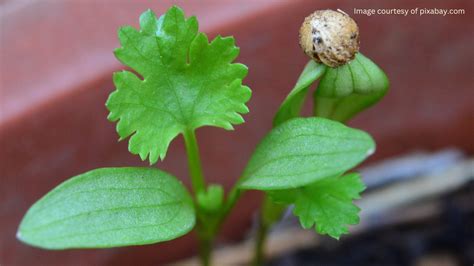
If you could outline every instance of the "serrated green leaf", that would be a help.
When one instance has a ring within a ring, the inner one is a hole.
[[[292,90],[288,95],[280,107],[274,119],[273,124],[275,127],[286,121],[292,118],[298,117],[300,114],[302,106],[309,88],[321,75],[323,75],[326,69],[325,65],[316,62],[312,60],[308,62],[298,80],[296,84]]]
[[[388,79],[384,72],[372,61],[359,52],[352,61],[338,68],[328,68],[325,74],[322,78],[314,95],[314,111],[315,115],[328,118],[339,121],[346,121],[356,115],[356,114],[378,102],[387,92],[389,85]]]
[[[91,171],[72,178],[58,186],[33,205],[29,210],[21,222],[17,236],[20,240],[31,245],[48,249],[89,248],[98,248],[150,244],[170,240],[183,235],[191,230],[195,223],[195,215],[192,199],[182,184],[174,177],[160,170],[149,168],[104,168]]]
[[[247,74],[247,66],[231,62],[239,55],[239,49],[235,46],[233,37],[216,37],[210,44],[205,34],[198,32],[198,23],[195,17],[186,19],[182,10],[177,7],[172,7],[158,19],[150,9],[140,16],[140,31],[130,27],[124,27],[119,30],[119,38],[122,46],[115,51],[116,57],[124,64],[135,70],[142,78],[128,71],[114,73],[114,83],[117,89],[110,96],[106,104],[110,112],[108,119],[117,122],[117,131],[122,140],[130,136],[129,149],[131,153],[140,155],[142,161],[148,157],[151,164],[155,163],[159,158],[164,159],[170,142],[179,134],[203,126],[214,126],[232,130],[234,125],[245,122],[240,114],[248,113],[248,109],[245,104],[251,96],[250,88],[242,85],[242,80]]]
[[[370,135],[360,130],[350,128],[338,122],[322,118],[313,118],[297,118],[289,120],[271,131],[256,148],[243,174],[243,180],[240,187],[246,189],[270,190],[294,188],[306,185],[328,176],[340,175],[360,163],[375,150],[375,144]]]
[[[307,186],[295,189],[273,191],[269,192],[271,198],[277,202],[295,205],[293,212],[298,217],[303,228],[307,229],[315,226],[317,232],[321,234],[327,234],[332,237],[338,239],[343,234],[348,233],[348,225],[359,224],[359,218],[358,214],[360,210],[352,201],[360,198],[360,193],[366,188],[358,174],[354,173],[338,177],[330,177],[319,180],[314,183]]]

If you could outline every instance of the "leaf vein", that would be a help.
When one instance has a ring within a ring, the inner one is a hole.
[[[183,204],[182,203],[181,201],[171,201],[173,202],[168,202],[157,204],[146,205],[136,206],[127,206],[110,208],[94,210],[91,211],[81,212],[74,215],[68,216],[63,218],[50,221],[47,223],[25,230],[23,229],[24,232],[32,232],[40,230],[51,226],[51,225],[60,223],[65,221],[84,216],[87,216],[94,213],[107,212],[111,212],[124,210],[137,209],[142,209],[158,207],[170,206],[179,204]]]

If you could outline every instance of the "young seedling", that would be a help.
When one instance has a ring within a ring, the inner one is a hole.
[[[300,29],[300,47],[312,59],[307,64],[294,87],[280,107],[274,119],[274,126],[278,128],[280,124],[300,116],[301,109],[309,89],[319,78],[320,80],[313,98],[313,116],[344,122],[378,102],[388,92],[389,82],[384,72],[368,58],[359,53],[359,29],[354,20],[341,10],[318,10],[306,17]],[[365,187],[358,173],[343,174],[349,169],[342,166],[348,159],[342,157],[342,153],[326,154],[325,159],[333,157],[340,171],[333,174],[325,174],[327,165],[314,165],[316,169],[306,173],[314,177],[320,172],[324,177],[316,180],[308,185],[298,185],[294,188],[283,190],[267,191],[260,215],[260,221],[257,233],[255,253],[253,265],[262,265],[265,239],[268,231],[272,224],[279,220],[283,211],[290,204],[294,205],[293,213],[299,218],[302,227],[310,228],[314,225],[317,232],[337,239],[348,231],[347,225],[359,224],[358,209],[351,201],[358,198]],[[337,134],[332,134],[329,139],[350,149],[357,147],[355,143],[345,144],[346,138]],[[376,150],[373,142],[367,154],[371,154]],[[350,155],[352,151],[347,150],[344,155]],[[301,179],[303,175],[298,175],[293,179]],[[317,150],[322,151],[326,148],[319,146]],[[293,180],[292,185],[297,182]]]
[[[338,238],[347,231],[347,226],[358,222],[358,209],[352,202],[364,188],[359,174],[347,172],[374,152],[375,143],[367,133],[346,126],[334,120],[345,121],[377,101],[384,95],[388,87],[386,76],[373,62],[358,53],[358,30],[355,38],[352,34],[358,27],[345,13],[331,11],[318,11],[306,20],[301,30],[301,45],[310,56],[321,63],[311,60],[304,69],[296,85],[280,107],[274,121],[274,127],[257,147],[244,171],[227,196],[221,185],[207,184],[203,174],[195,131],[202,126],[213,126],[231,130],[233,126],[244,122],[241,115],[249,112],[245,103],[250,99],[251,90],[241,82],[247,74],[247,66],[233,62],[239,53],[232,37],[217,37],[209,43],[205,34],[198,31],[198,24],[195,17],[186,18],[181,8],[173,7],[158,18],[150,9],[140,16],[140,31],[128,26],[119,29],[118,33],[121,46],[114,53],[122,63],[136,72],[124,71],[115,73],[113,78],[116,89],[106,102],[110,120],[118,123],[116,128],[121,140],[129,138],[129,151],[152,164],[164,159],[170,143],[179,135],[184,135],[193,194],[172,174],[150,167],[101,168],[73,177],[52,190],[30,208],[21,222],[17,235],[20,240],[30,245],[46,249],[99,248],[151,244],[175,239],[195,229],[200,242],[200,255],[203,265],[209,265],[213,241],[223,221],[244,190],[252,189],[264,191],[267,196],[264,202],[257,242],[255,264],[261,263],[263,244],[267,229],[279,218],[282,209],[290,204],[295,205],[294,212],[304,228],[316,227],[317,232]],[[310,86],[320,77],[321,80],[314,96],[314,117],[300,118],[300,110]],[[339,51],[348,47],[350,51]]]

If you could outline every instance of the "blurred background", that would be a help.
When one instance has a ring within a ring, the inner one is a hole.
[[[211,182],[218,182],[230,187],[239,175],[255,146],[271,127],[273,115],[295,82],[308,59],[298,47],[298,30],[305,16],[317,9],[340,8],[356,20],[361,31],[361,51],[385,70],[391,82],[390,91],[380,103],[351,121],[350,125],[368,131],[376,139],[378,150],[360,169],[369,188],[358,203],[363,208],[361,224],[352,228],[354,233],[337,241],[298,229],[297,221],[287,217],[273,229],[268,252],[268,265],[472,265],[474,258],[473,172],[474,134],[474,1],[363,1],[277,0],[203,1],[47,0],[0,0],[0,265],[159,265],[189,259],[197,250],[194,235],[190,234],[173,242],[146,246],[95,250],[46,251],[24,245],[15,239],[17,227],[27,208],[48,191],[71,176],[99,167],[135,165],[149,165],[127,152],[127,141],[119,142],[113,123],[107,122],[105,100],[113,89],[112,72],[125,68],[113,57],[113,49],[119,47],[116,32],[121,25],[138,26],[139,15],[149,7],[160,15],[173,4],[181,5],[187,16],[196,15],[201,29],[212,38],[218,34],[235,36],[242,53],[237,60],[249,66],[249,74],[244,82],[254,90],[245,123],[232,132],[214,128],[202,128],[197,131],[206,175]],[[246,265],[249,254],[248,240],[261,194],[250,192],[243,197],[225,225],[218,242],[217,265]],[[466,14],[441,16],[354,15],[354,8],[418,8],[464,9]],[[172,144],[165,161],[156,165],[179,177],[189,186],[183,141],[180,136]]]

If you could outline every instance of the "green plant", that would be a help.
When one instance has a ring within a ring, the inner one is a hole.
[[[137,72],[123,71],[115,73],[113,78],[116,89],[105,103],[110,112],[108,119],[117,122],[117,131],[121,140],[129,137],[129,151],[152,164],[164,159],[170,142],[181,133],[185,141],[193,193],[189,193],[179,180],[170,174],[150,167],[101,168],[76,176],[58,186],[31,207],[20,224],[17,237],[25,243],[47,249],[100,248],[157,243],[177,238],[195,228],[200,242],[200,255],[204,265],[209,265],[213,241],[222,223],[244,190],[254,189],[264,191],[267,196],[263,204],[257,240],[255,265],[261,263],[263,245],[268,228],[278,220],[283,209],[290,204],[295,204],[294,212],[305,229],[315,226],[317,232],[338,238],[347,231],[347,226],[358,223],[358,209],[352,202],[365,187],[357,173],[346,173],[375,151],[375,143],[367,133],[346,126],[334,120],[345,121],[379,100],[388,89],[388,81],[384,73],[371,61],[359,53],[352,62],[336,68],[331,68],[311,60],[306,66],[297,83],[279,109],[274,120],[274,127],[257,147],[242,175],[226,196],[221,185],[206,183],[202,170],[195,130],[203,126],[215,126],[230,130],[236,125],[244,122],[241,115],[249,112],[245,104],[250,98],[252,91],[241,83],[247,72],[247,67],[233,62],[239,52],[232,37],[217,37],[210,43],[204,33],[199,32],[196,17],[185,18],[181,8],[173,7],[158,19],[150,9],[140,16],[140,31],[130,27],[122,27],[118,33],[121,45],[115,52],[117,59]],[[310,87],[318,78],[322,78],[314,95],[315,117],[300,118],[300,110]]]

